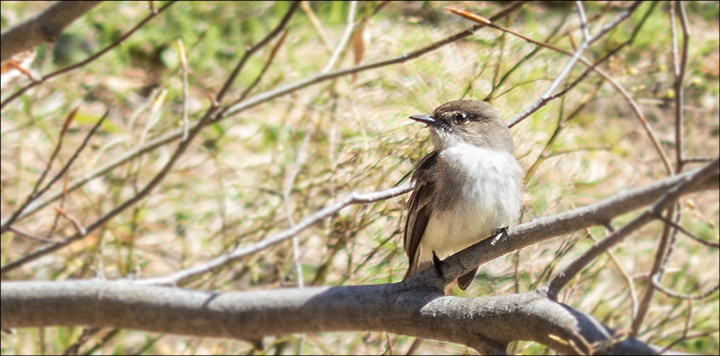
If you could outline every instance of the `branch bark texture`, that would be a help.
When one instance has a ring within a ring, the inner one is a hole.
[[[2,32],[0,36],[1,43],[0,50],[0,61],[4,61],[16,54],[33,48],[45,42],[53,42],[57,40],[64,29],[77,19],[102,2],[103,1],[58,1],[38,14],[29,18],[25,21]]]
[[[265,336],[307,332],[338,331],[382,331],[465,344],[485,353],[504,352],[507,343],[517,340],[530,340],[547,345],[563,353],[651,354],[658,351],[633,338],[623,338],[591,317],[560,303],[554,302],[537,292],[492,297],[462,298],[443,295],[441,290],[427,288],[409,281],[395,284],[287,289],[264,291],[223,293],[141,285],[129,281],[115,282],[97,280],[92,281],[38,282],[3,282],[1,297],[1,328],[87,325],[124,328],[195,336],[243,339],[260,347]]]

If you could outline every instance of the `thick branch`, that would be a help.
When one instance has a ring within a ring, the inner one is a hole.
[[[57,40],[64,29],[78,18],[79,18],[103,1],[58,1],[35,16],[33,16],[23,22],[4,31],[0,36],[1,43],[0,48],[0,61],[4,61],[16,54],[33,48],[45,42],[53,42]]]
[[[703,167],[657,181],[642,187],[627,191],[594,204],[555,215],[541,217],[515,227],[507,232],[507,236],[497,242],[492,239],[486,239],[447,259],[442,265],[444,281],[448,283],[468,272],[477,265],[485,263],[506,254],[548,239],[592,226],[605,225],[610,222],[613,218],[651,204],[669,190],[688,179],[706,167]],[[684,191],[683,193],[719,188],[720,173],[717,169],[717,161],[714,161],[715,169],[714,173],[701,184],[690,191]],[[421,273],[417,277],[432,278],[431,268],[428,273]]]
[[[2,282],[1,300],[1,328],[91,325],[101,327],[115,327],[195,336],[243,339],[261,347],[262,337],[304,332],[341,331],[383,331],[464,344],[483,352],[502,352],[508,343],[518,340],[529,340],[544,344],[563,353],[578,353],[646,354],[658,351],[633,338],[623,338],[591,317],[534,292],[504,296],[469,298],[443,296],[441,292],[408,283],[363,286],[321,287],[264,291],[222,293],[140,285],[130,282],[95,281],[36,282]]]

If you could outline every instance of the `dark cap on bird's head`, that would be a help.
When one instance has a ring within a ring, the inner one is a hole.
[[[511,135],[507,126],[502,122],[498,111],[487,102],[475,100],[455,100],[441,105],[434,110],[431,115],[413,115],[408,118],[426,124],[431,128],[433,142],[436,150],[443,149],[459,143],[466,143],[485,148],[513,152],[513,144]]]

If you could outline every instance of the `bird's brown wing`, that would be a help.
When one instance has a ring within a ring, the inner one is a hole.
[[[409,267],[403,279],[411,277],[418,273],[418,264],[419,250],[420,242],[424,234],[432,212],[432,203],[435,192],[435,184],[432,178],[432,171],[436,161],[437,152],[432,152],[419,162],[412,178],[416,184],[408,202],[408,213],[403,239],[404,247],[409,260]]]

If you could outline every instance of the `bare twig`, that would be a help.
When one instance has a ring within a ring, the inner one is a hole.
[[[248,47],[240,60],[219,92],[215,98],[216,103],[221,103],[240,72],[251,55],[262,48],[274,38],[281,33],[286,26],[295,11],[300,6],[300,2],[293,2],[288,10],[278,25],[259,42],[256,44]]]
[[[233,102],[233,104],[238,103],[243,101],[247,96],[257,85],[263,77],[267,70],[273,62],[274,59],[279,49],[282,45],[288,34],[288,30],[284,30],[283,33],[276,43],[272,50],[261,71],[255,79],[252,84],[245,89],[238,99]]]
[[[677,44],[676,23],[672,10],[671,26],[673,34],[673,63],[675,79],[674,88],[675,86],[675,123],[676,159],[676,172],[682,171],[684,160],[685,151],[684,142],[684,104],[685,94],[684,81],[687,65],[687,60],[690,36],[684,5],[682,1],[676,1],[675,5],[678,11],[683,35],[683,50],[678,64]],[[671,11],[674,6],[671,5]]]
[[[36,190],[26,198],[26,200],[0,227],[0,234],[5,233],[7,229],[34,200],[41,196],[51,188],[67,171],[72,165],[86,146],[90,139],[108,116],[109,109],[93,127],[86,136],[82,143],[71,157],[56,175],[42,189]],[[69,120],[66,120],[66,124],[69,124]]]
[[[321,40],[328,52],[332,54],[332,46],[326,35],[324,30],[317,17],[314,13],[312,9],[309,4],[309,1],[302,1],[302,7],[308,17],[318,33]]]
[[[222,88],[198,123],[189,131],[187,140],[181,142],[169,160],[145,187],[133,196],[81,230],[82,231],[67,238],[61,243],[51,246],[45,246],[35,250],[13,262],[2,267],[11,270],[39,257],[57,250],[76,240],[80,239],[88,233],[101,226],[119,214],[145,197],[162,181],[189,146],[194,137],[221,112],[219,104],[235,79],[249,56],[266,44],[281,31],[298,5],[298,3],[294,3],[281,22],[282,23],[259,43],[249,48],[232,73],[225,82]],[[7,221],[6,226],[13,222],[22,211],[16,213]]]
[[[630,307],[631,319],[635,316],[637,311],[638,299],[636,289],[632,278],[627,272],[610,248],[606,252],[618,271],[626,282],[630,296],[630,300],[631,308]],[[586,234],[597,244],[598,240],[592,233],[589,228],[585,228]],[[607,233],[612,232],[606,229]]]
[[[576,1],[575,4],[578,11],[578,16],[579,16],[582,35],[585,42],[589,42],[591,37],[588,28],[587,20],[583,5],[581,1]]]
[[[59,242],[58,241],[53,239],[41,237],[24,232],[18,230],[12,227],[9,227],[8,230],[12,232],[21,237],[26,238],[30,240],[42,243],[50,244],[54,244]]]
[[[713,248],[720,248],[720,244],[704,240],[700,238],[694,234],[690,232],[675,222],[665,217],[660,214],[654,216],[661,220],[684,234],[692,239],[705,246]]]
[[[622,228],[616,231],[588,249],[585,253],[570,264],[551,281],[548,286],[548,295],[555,298],[560,290],[591,262],[610,247],[620,242],[630,234],[654,219],[653,217],[672,204],[685,192],[702,183],[709,177],[717,173],[719,160],[716,159],[713,163],[709,164],[669,190],[649,209]]]
[[[715,158],[711,157],[689,157],[684,160],[684,163],[706,163],[710,162]]]
[[[709,290],[700,294],[694,294],[696,295],[688,294],[678,293],[671,290],[663,286],[660,281],[661,275],[655,273],[651,279],[653,286],[658,290],[672,298],[688,300],[699,300],[704,299],[716,292],[720,289],[720,284],[716,285]]]
[[[75,343],[66,348],[63,355],[78,355],[81,347],[89,341],[93,335],[97,334],[100,330],[102,329],[98,327],[91,326],[85,327]],[[152,3],[152,1],[149,2]]]
[[[149,141],[146,144],[130,150],[107,164],[94,170],[82,175],[75,181],[70,183],[67,190],[61,190],[44,199],[39,199],[30,204],[17,219],[22,219],[38,211],[66,194],[74,191],[83,186],[90,181],[107,173],[113,169],[142,155],[170,143],[175,140],[181,138],[183,130],[181,129]],[[9,220],[9,218],[2,221],[0,225],[5,226]],[[197,124],[191,124],[190,129],[196,128]]]
[[[341,53],[347,45],[352,35],[355,24],[354,19],[357,6],[357,1],[351,1],[349,10],[348,15],[348,23],[344,32],[338,44],[332,54],[331,57],[326,66],[320,73],[326,73],[330,71],[335,65]]]
[[[69,180],[70,175],[66,173],[63,188],[63,195],[60,201],[59,205],[60,209],[65,209],[65,204],[67,200],[67,191]],[[56,212],[53,221],[52,225],[48,234],[48,238],[53,238],[60,219],[60,214]]]
[[[300,165],[302,164],[303,155],[305,151],[312,132],[312,121],[309,117],[307,122],[306,131],[300,147],[297,152],[295,161],[292,168],[291,174],[283,190],[283,198],[287,219],[291,228],[296,224],[292,216],[292,211],[291,207],[290,194],[298,173]],[[299,289],[304,287],[304,281],[300,259],[300,254],[298,237],[297,235],[292,237],[292,249],[298,285]]]
[[[345,207],[354,204],[364,204],[389,199],[406,193],[413,189],[413,184],[408,183],[396,187],[377,192],[361,194],[359,193],[351,193],[336,203],[324,208],[305,218],[289,229],[269,237],[250,246],[242,247],[229,252],[210,261],[204,264],[176,272],[168,276],[141,280],[136,281],[139,283],[167,285],[174,285],[194,277],[204,274],[233,261],[265,249],[295,236],[302,231],[326,218],[335,214]]]
[[[184,46],[182,40],[178,39],[177,43],[180,60],[181,64],[182,74],[182,110],[183,132],[181,140],[186,142],[188,135],[189,126],[188,113],[187,111],[188,107],[187,102],[189,94],[188,93],[188,67],[186,55]]]
[[[676,345],[681,342],[694,339],[699,338],[717,335],[720,330],[715,329],[705,332],[698,333],[696,334],[686,335],[670,343],[662,349],[659,349],[657,353],[658,355],[662,355],[671,354],[666,352],[672,349]]]
[[[293,165],[290,178],[289,178],[283,191],[283,205],[284,205],[289,225],[292,228],[295,224],[292,214],[290,195],[291,191],[299,170],[299,168],[302,163],[303,154],[306,149],[310,137],[312,132],[312,121],[309,117],[306,128],[306,132],[302,143],[297,152],[296,159]],[[292,236],[292,252],[297,283],[298,288],[304,288],[305,286],[303,270],[301,260],[301,255],[298,235]],[[304,344],[306,335],[303,332],[299,337],[297,348],[297,354],[300,355]]]
[[[80,107],[78,106],[69,113],[66,118],[63,125],[55,148],[52,153],[50,158],[46,166],[41,174],[32,190],[31,195],[36,193],[44,180],[59,152],[62,146],[64,139],[64,137],[70,125],[77,113]]]
[[[521,59],[511,68],[506,72],[503,75],[497,83],[493,86],[490,92],[486,96],[482,101],[488,101],[493,98],[496,90],[502,86],[505,81],[509,78],[511,74],[521,67],[521,65],[536,55],[544,47],[540,46],[536,46],[535,48]],[[549,43],[555,36],[564,25],[567,15],[561,20],[544,40],[543,43]]]
[[[652,266],[648,274],[651,278],[656,277],[660,278],[665,275],[666,265],[668,261],[675,244],[676,230],[671,228],[669,224],[664,224],[663,229],[656,248]],[[652,283],[648,283],[641,298],[637,312],[632,321],[630,333],[634,337],[640,332],[640,327],[650,307],[651,302],[655,292],[655,288]],[[681,217],[679,209],[679,204],[674,204],[667,209],[666,216],[678,219]],[[662,214],[662,211],[651,212],[654,217]]]
[[[101,50],[82,61],[58,70],[47,75],[35,82],[30,83],[16,92],[0,103],[0,110],[8,104],[19,97],[28,90],[57,76],[86,65],[97,59],[117,46],[133,34],[156,16],[164,11],[178,1],[174,0],[168,2],[164,5],[156,12],[149,15],[141,21],[133,28],[121,36],[115,41]]]
[[[652,202],[659,195],[690,180],[703,180],[697,177],[699,173],[707,171],[708,167],[670,177],[647,186],[635,189],[586,207],[576,209],[570,212],[536,219],[532,222],[520,225],[508,232],[508,242],[489,247],[490,238],[478,244],[484,246],[482,260],[469,260],[474,253],[473,246],[449,258],[447,264],[443,263],[442,271],[448,283],[466,273],[477,265],[543,240],[607,221],[613,217],[625,213]],[[173,285],[211,271],[232,261],[254,253],[291,238],[308,227],[334,214],[344,207],[353,204],[367,203],[391,198],[405,193],[413,189],[410,183],[376,193],[362,194],[352,193],[333,205],[322,209],[300,221],[295,227],[276,234],[250,246],[239,248],[202,265],[180,271],[168,276],[138,281],[141,283]],[[710,176],[717,176],[717,166],[714,173],[710,172]]]
[[[526,185],[539,167],[542,162],[549,157],[548,153],[556,141],[560,136],[561,132],[567,127],[568,123],[572,120],[584,109],[587,104],[594,96],[601,87],[602,81],[596,85],[594,89],[588,93],[581,99],[579,104],[567,117],[563,117],[563,105],[561,105],[561,109],[558,118],[555,129],[538,155],[536,160],[533,163],[526,171],[524,181]],[[576,84],[579,81],[577,81],[572,84]]]
[[[55,207],[56,212],[61,216],[70,221],[73,226],[76,230],[78,235],[80,235],[80,237],[85,237],[83,236],[87,235],[87,231],[77,219],[71,216],[63,209],[59,208],[60,207]]]

